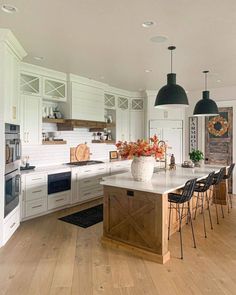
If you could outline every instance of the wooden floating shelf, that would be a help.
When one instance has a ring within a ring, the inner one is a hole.
[[[43,118],[42,121],[44,123],[51,123],[60,124],[64,124],[65,122],[65,120],[63,119],[47,118]]]
[[[116,127],[116,124],[114,123],[106,123],[106,128],[111,128]]]
[[[42,141],[42,144],[45,145],[56,145],[67,144],[67,141],[63,141],[65,140],[61,141]]]
[[[92,140],[92,143],[100,143],[111,144],[115,144],[116,142],[117,141],[111,140],[103,140],[105,141],[99,140]]]

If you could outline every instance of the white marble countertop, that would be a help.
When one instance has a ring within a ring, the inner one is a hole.
[[[104,179],[101,183],[102,185],[125,188],[159,194],[165,194],[180,188],[184,186],[187,181],[193,178],[197,178],[199,180],[206,177],[209,173],[213,171],[218,172],[222,166],[204,165],[199,168],[184,168],[178,165],[175,170],[159,171],[154,173],[152,178],[150,182],[139,182],[134,180],[130,172],[125,173],[106,177]]]
[[[82,167],[88,167],[86,166],[69,165],[63,164],[59,164],[57,165],[53,165],[37,167],[35,169],[27,170],[22,170],[21,173],[23,175],[35,173],[45,173],[62,172],[71,171],[71,169],[78,169]],[[104,162],[100,164],[106,164],[107,165],[114,163],[120,163],[124,162],[128,163],[129,162],[131,163],[132,160],[118,160],[120,159],[109,161],[111,160],[105,159],[101,159],[100,161]],[[93,167],[99,165],[99,164],[94,164],[96,165],[89,165],[91,168],[91,166]]]

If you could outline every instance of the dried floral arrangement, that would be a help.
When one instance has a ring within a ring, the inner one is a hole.
[[[140,139],[135,142],[120,141],[116,144],[117,150],[122,159],[131,159],[134,157],[148,156],[152,156],[156,158],[157,159],[162,159],[165,153],[167,147],[164,145],[159,146],[158,143],[159,142],[158,138],[155,134],[153,137],[149,138],[149,140]]]

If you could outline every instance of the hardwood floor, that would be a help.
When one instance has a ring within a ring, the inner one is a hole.
[[[164,265],[142,260],[122,252],[104,248],[100,244],[100,238],[102,234],[102,223],[98,224],[86,229],[81,228],[58,220],[59,217],[78,211],[82,206],[68,209],[22,223],[20,227],[5,247],[0,249],[0,294],[17,295],[45,295],[49,294],[66,295],[70,294],[83,295],[145,295],[206,294],[220,295],[225,294],[236,294],[236,201],[230,214],[225,211],[225,219],[220,218],[220,225],[217,225],[214,215],[214,230],[210,230],[208,219],[206,217],[208,234],[208,238],[204,239],[202,219],[200,214],[194,223],[196,236],[197,249],[192,248],[192,243],[190,226],[185,226],[183,230],[184,250],[184,261],[180,260],[179,236],[176,232],[171,238],[170,242],[171,260]]]

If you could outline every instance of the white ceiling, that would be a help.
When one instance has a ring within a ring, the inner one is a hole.
[[[236,85],[236,0],[230,0],[105,0],[9,0],[5,0],[0,3],[14,4],[19,10],[16,14],[7,14],[2,11],[0,13],[0,27],[11,29],[28,53],[25,61],[57,70],[76,74],[107,83],[113,86],[129,90],[137,90],[141,88],[152,89],[158,89],[166,80],[166,75],[170,68],[169,51],[165,48],[173,44],[177,46],[174,56],[174,70],[177,74],[177,82],[188,90],[203,89],[203,77],[202,70],[208,69],[214,74],[209,77],[209,88]],[[168,36],[168,41],[160,44],[150,42],[150,38],[156,35],[163,35]],[[153,20],[158,24],[150,29],[145,29],[140,25],[146,20]],[[43,56],[44,60],[40,62],[33,59],[33,56]],[[152,69],[152,73],[145,73],[144,69]],[[221,83],[216,82],[220,79]]]

